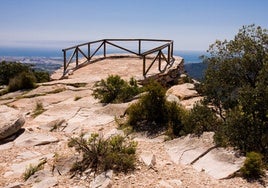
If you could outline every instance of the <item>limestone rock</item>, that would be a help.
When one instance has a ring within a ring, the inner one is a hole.
[[[109,171],[104,172],[96,177],[90,184],[90,188],[108,188],[112,187],[112,181],[113,171],[111,170],[107,170]]]
[[[20,113],[19,111],[9,107],[2,105],[0,107],[0,120],[1,118],[0,125],[0,140],[12,135],[13,134],[15,133],[24,125],[25,121],[24,117]]]
[[[190,135],[172,140],[165,143],[165,148],[171,159],[174,163],[179,164],[179,163],[184,164],[189,164],[203,153],[209,149],[210,148],[214,146],[213,135],[215,134],[212,132],[207,132],[209,133],[205,133],[199,137],[194,137]]]
[[[215,178],[218,179],[226,178],[226,177],[240,169],[243,165],[245,160],[245,157],[236,157],[234,151],[225,149],[226,148],[216,148],[208,153],[203,157],[199,159],[196,163],[193,164],[193,166],[196,170],[200,171],[204,170],[205,172],[206,173]]]
[[[16,146],[20,146],[25,147],[33,146],[44,145],[60,141],[56,138],[47,134],[36,133],[28,131],[26,131],[21,135],[14,141]]]
[[[26,182],[26,184],[28,187],[37,188],[50,188],[55,186],[59,183],[58,182],[57,178],[52,176],[51,171],[47,170],[36,171]]]
[[[178,104],[180,103],[180,101],[178,97],[172,94],[171,94],[167,95],[167,96],[166,100],[170,102],[174,102]]]
[[[141,153],[140,158],[141,162],[142,162],[147,166],[151,167],[155,166],[156,162],[156,158],[154,154],[151,152],[142,152],[142,155]]]
[[[49,154],[41,156],[40,156],[36,158],[30,159],[29,160],[18,163],[13,163],[10,167],[9,171],[7,171],[4,175],[5,178],[10,177],[20,177],[25,171],[30,164],[33,165],[37,165],[39,164],[41,160],[48,159],[48,160],[53,158],[54,154]]]
[[[166,91],[167,95],[168,95],[172,94],[176,96],[180,99],[182,100],[187,99],[198,96],[198,94],[196,90],[194,90],[194,84],[188,83],[184,83],[186,84],[177,85],[173,86]]]
[[[104,138],[107,139],[114,136],[121,135],[119,136],[124,136],[124,131],[123,130],[119,130],[115,128],[113,129],[112,129],[107,133],[104,135]]]
[[[23,187],[23,183],[17,182],[13,183],[12,183],[5,187],[3,188],[22,188]]]

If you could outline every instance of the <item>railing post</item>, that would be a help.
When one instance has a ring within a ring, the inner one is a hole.
[[[76,47],[76,68],[78,65],[78,47]]]
[[[63,75],[66,73],[66,68],[67,70],[66,63],[66,50],[62,50],[63,52],[64,68]]]
[[[87,58],[89,62],[91,58],[91,56],[90,58],[91,54],[90,43],[88,43],[88,58]]]
[[[141,52],[141,39],[139,39],[139,43],[138,46],[139,44],[138,48],[138,52],[140,56]]]
[[[104,52],[103,50],[104,55],[103,53],[105,59],[106,57],[106,40],[104,40],[103,43],[104,46],[103,47]]]
[[[171,56],[170,51],[170,47],[171,43],[168,47],[168,65],[170,62],[170,54]]]
[[[171,47],[171,56],[173,59],[173,42],[172,40]]]
[[[158,55],[159,62],[158,67],[158,68],[161,73],[161,50],[159,50]]]
[[[146,63],[145,65],[146,59],[145,55],[143,55],[143,76],[146,77],[146,71],[145,73],[146,69],[145,71],[146,67]]]

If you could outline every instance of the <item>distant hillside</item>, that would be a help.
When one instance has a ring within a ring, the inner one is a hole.
[[[193,78],[197,80],[202,80],[202,79],[204,75],[204,71],[206,70],[207,66],[206,64],[202,63],[191,63],[187,64],[184,64],[184,68],[188,75]]]

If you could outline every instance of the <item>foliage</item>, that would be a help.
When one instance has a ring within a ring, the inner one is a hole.
[[[89,139],[85,139],[83,134],[76,138],[71,138],[68,144],[69,147],[75,147],[76,150],[82,154],[82,160],[75,163],[71,171],[75,173],[78,172],[82,172],[89,168],[90,168],[96,173],[104,171],[110,169],[114,170],[118,172],[127,172],[134,169],[135,165],[136,155],[136,149],[137,143],[135,142],[126,140],[126,138],[119,135],[114,136],[107,139],[105,139],[97,134],[91,134],[91,137]]]
[[[183,112],[182,108],[175,103],[167,102],[165,96],[165,90],[159,83],[155,82],[150,82],[145,88],[146,93],[139,99],[139,101],[131,105],[127,110],[128,118],[126,124],[132,126],[134,130],[141,131],[148,131],[149,134],[154,134],[160,131],[169,129],[168,130],[170,136],[178,136],[182,128],[181,117],[180,117]]]
[[[9,87],[9,91],[14,91],[22,89],[31,89],[35,87],[36,82],[40,83],[42,82],[46,82],[50,81],[50,77],[48,72],[38,71],[34,70],[31,65],[24,64],[17,62],[9,62],[3,61],[1,62],[0,63],[0,85],[8,85]]]
[[[36,79],[33,73],[31,72],[23,72],[10,79],[8,86],[8,88],[9,92],[16,91],[22,89],[31,89],[36,87]]]
[[[4,61],[0,62],[0,85],[8,85],[10,79],[16,77],[14,76],[18,75],[23,72],[29,72],[30,68],[31,69],[29,65],[24,64],[16,62],[9,62]]]
[[[193,108],[184,116],[182,121],[184,126],[183,127],[183,133],[186,134],[194,134],[198,136],[200,136],[203,132],[210,131],[216,131],[217,129],[217,124],[219,124],[219,121],[217,117],[213,111],[208,107],[202,103],[196,103]]]
[[[233,40],[227,41],[217,41],[209,48],[210,56],[204,59],[208,66],[204,79],[199,88],[202,93],[206,96],[205,100],[215,106],[215,110],[223,120],[222,127],[217,130],[216,137],[218,140],[232,145],[245,152],[256,151],[263,155],[266,162],[268,161],[268,73],[268,31],[254,25],[243,26]]]
[[[33,71],[34,75],[36,79],[37,84],[38,83],[49,82],[50,80],[50,76],[48,72],[42,71]]]
[[[264,164],[262,160],[262,156],[263,157],[260,153],[253,152],[249,152],[246,157],[247,157],[245,161],[244,165],[241,169],[241,170],[243,177],[247,178],[248,179],[257,179],[264,175],[265,173],[264,168]]]
[[[125,102],[127,101],[140,92],[137,83],[135,79],[131,78],[129,82],[127,82],[120,78],[120,76],[116,75],[111,75],[105,80],[103,79],[94,85],[93,96],[98,99],[103,103],[114,103]]]
[[[40,161],[37,165],[33,165],[31,164],[28,166],[23,174],[23,178],[25,182],[27,179],[28,179],[38,171],[43,169],[45,163],[47,162],[46,159],[44,159]]]
[[[268,49],[267,45],[268,41],[268,37],[267,30],[251,25],[249,26],[244,26],[235,37],[234,40],[226,41],[217,41],[211,45],[209,51],[211,56],[204,59],[208,66],[205,75],[201,90],[206,97],[207,100],[213,103],[218,108],[218,112],[223,118],[223,110],[232,108],[238,104],[239,89],[243,86],[248,86],[252,88],[255,88],[258,81],[257,78],[264,65],[267,61]]]

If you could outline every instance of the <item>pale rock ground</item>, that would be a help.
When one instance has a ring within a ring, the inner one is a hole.
[[[86,66],[73,72],[67,79],[57,80],[43,84],[36,89],[28,92],[15,92],[0,97],[0,105],[7,105],[17,109],[24,114],[26,121],[24,126],[25,131],[13,141],[5,143],[0,143],[0,187],[38,187],[42,188],[49,187],[67,188],[97,187],[99,182],[93,181],[90,174],[79,177],[70,178],[68,172],[77,154],[72,148],[68,148],[67,144],[69,137],[85,132],[89,135],[90,133],[97,132],[107,137],[114,134],[124,134],[118,130],[114,117],[122,115],[130,103],[102,105],[92,96],[92,87],[96,81],[107,78],[108,75],[117,74],[126,80],[133,76],[136,80],[142,78],[142,61],[138,58],[124,58],[122,59],[107,59]],[[163,135],[153,138],[149,138],[140,133],[131,135],[138,144],[137,151],[139,158],[136,170],[127,174],[115,174],[110,171],[108,176],[102,175],[97,178],[109,177],[103,180],[107,186],[127,188],[136,187],[160,187],[164,188],[177,187],[213,187],[217,188],[238,187],[264,187],[256,182],[250,183],[241,178],[236,178],[220,180],[219,178],[227,176],[241,162],[241,158],[234,158],[232,151],[221,149],[213,150],[196,162],[191,165],[192,160],[212,146],[211,137],[213,133],[206,133],[199,139],[188,136],[165,142]],[[23,173],[29,164],[38,164],[42,159],[47,161],[43,170],[39,171],[25,182],[21,179]],[[179,101],[183,105],[190,109],[195,101],[200,101],[200,97],[187,97],[187,100],[173,98],[172,100]],[[37,102],[42,103],[46,111],[35,118],[31,117]],[[73,87],[73,83],[86,83],[84,87]],[[58,70],[53,77],[59,78],[62,70]],[[231,160],[235,165],[230,165]],[[74,99],[80,97],[79,101]],[[54,128],[54,131],[49,131]]]

